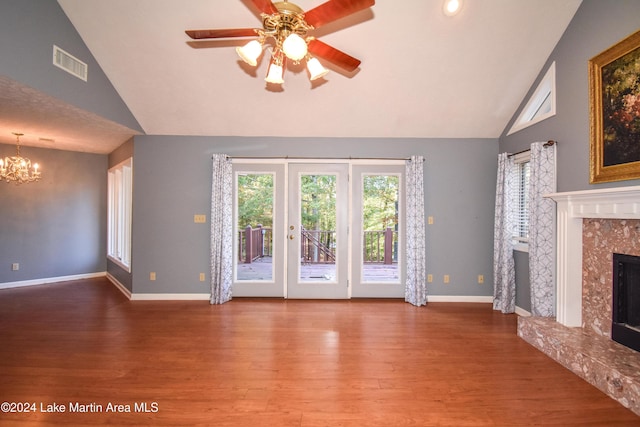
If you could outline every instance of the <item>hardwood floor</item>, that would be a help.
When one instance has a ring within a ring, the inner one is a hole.
[[[487,304],[433,303],[420,309],[396,300],[309,301],[271,299],[237,299],[217,307],[204,302],[129,301],[105,279],[90,280],[0,291],[0,402],[14,402],[13,409],[35,402],[36,410],[28,413],[0,413],[0,425],[129,425],[278,426],[625,426],[640,425],[640,418],[538,351],[516,336],[516,316],[497,313]],[[107,412],[118,404],[131,413]],[[44,412],[63,408],[65,412]]]

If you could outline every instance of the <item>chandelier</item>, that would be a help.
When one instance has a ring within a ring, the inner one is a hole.
[[[16,156],[6,157],[4,159],[0,159],[0,181],[4,180],[18,184],[37,181],[41,178],[41,174],[39,170],[39,165],[35,162],[32,167],[30,159],[21,157],[20,152],[20,142],[19,138],[24,135],[21,133],[13,133],[16,137]]]
[[[313,29],[304,19],[304,11],[296,5],[285,1],[277,4],[279,13],[273,14],[263,14],[263,29],[254,29],[258,35],[258,40],[253,40],[241,47],[236,48],[237,53],[244,62],[255,67],[259,58],[262,54],[265,42],[270,38],[275,42],[272,51],[272,55],[265,80],[269,83],[280,84],[284,83],[283,77],[285,58],[289,59],[296,65],[305,59],[310,81],[323,77],[328,72],[316,58],[310,56],[308,52],[308,43],[316,40],[312,37],[306,37],[307,32]]]

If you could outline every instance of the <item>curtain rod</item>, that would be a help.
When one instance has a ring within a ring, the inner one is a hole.
[[[555,145],[553,144],[557,144],[557,142],[558,141],[550,140],[543,144],[543,147],[549,147]],[[516,156],[517,155],[531,151],[529,150],[531,149],[527,149],[511,154],[509,154],[508,157]]]
[[[409,157],[396,158],[368,157],[312,157],[284,156],[237,156],[227,155],[227,158],[234,159],[274,159],[297,160],[382,160],[405,161],[412,159]]]

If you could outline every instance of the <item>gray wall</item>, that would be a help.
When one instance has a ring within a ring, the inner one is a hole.
[[[434,216],[434,225],[427,225],[427,268],[435,281],[427,286],[431,295],[492,295],[492,243],[496,161],[499,143],[494,139],[364,139],[197,137],[159,136],[136,136],[134,144],[133,293],[207,293],[210,285],[198,281],[199,272],[209,272],[209,224],[194,224],[193,214],[210,214],[211,155],[215,153],[243,156],[365,157],[405,157],[415,154],[425,156],[425,200],[427,216]],[[483,274],[487,280],[481,285],[477,283],[478,274]],[[157,281],[149,281],[150,271],[157,272]],[[451,284],[443,284],[444,274],[451,275]]]
[[[0,74],[45,93],[58,99],[138,131],[142,129],[120,97],[58,4],[56,0],[1,0],[0,9]],[[88,64],[88,81],[84,82],[52,64],[52,53],[54,44]]]
[[[17,185],[0,181],[0,283],[12,282],[102,272],[106,269],[107,156],[74,152],[27,147],[22,147],[21,154],[40,164],[43,178],[39,182]],[[15,146],[1,144],[0,157],[15,155]],[[11,263],[20,263],[20,271],[11,271]]]
[[[640,180],[589,185],[589,103],[588,60],[640,28],[640,0],[618,0],[614,1],[584,0],[566,31],[549,58],[522,104],[500,138],[500,152],[515,152],[528,149],[531,143],[538,141],[557,140],[558,172],[558,192],[635,185],[640,185]],[[552,61],[556,61],[556,83],[557,103],[555,116],[508,136],[505,135],[535,89]]]
[[[557,150],[558,188],[560,192],[635,185],[640,185],[640,180],[589,185],[589,103],[588,60],[623,39],[640,28],[640,0],[618,0],[614,1],[584,0],[572,21],[546,63],[518,110],[500,138],[500,152],[516,152],[530,148],[531,143],[537,141],[558,140]],[[508,136],[506,134],[553,61],[556,61],[556,85],[557,103],[555,116]],[[528,310],[530,306],[527,254],[516,254],[517,306]]]

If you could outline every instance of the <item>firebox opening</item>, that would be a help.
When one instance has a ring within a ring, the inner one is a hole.
[[[612,319],[612,339],[619,343],[640,352],[640,256],[613,253],[613,296]]]

